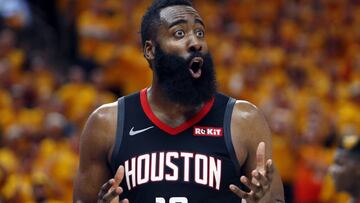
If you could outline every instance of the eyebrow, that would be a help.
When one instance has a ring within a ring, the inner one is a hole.
[[[183,24],[188,22],[186,21],[188,20],[180,19],[178,20],[177,20],[171,23],[168,27],[169,28],[170,28],[179,24]],[[204,27],[206,26],[204,25],[203,21],[197,18],[195,19],[195,23],[199,23],[200,24]]]
[[[170,28],[179,24],[183,24],[187,23],[187,21],[183,19],[178,19],[180,20],[177,20],[173,22],[169,25],[169,29]]]
[[[195,19],[195,23],[199,23],[200,24],[204,27],[205,27],[205,25],[202,20],[201,20],[197,18]]]

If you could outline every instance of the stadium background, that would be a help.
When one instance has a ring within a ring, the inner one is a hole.
[[[144,88],[151,83],[151,71],[142,55],[138,32],[141,17],[151,0],[0,0],[0,176],[0,202],[22,203],[43,202],[71,202],[73,178],[77,169],[79,136],[86,118],[100,104],[113,101],[118,97]],[[342,203],[347,199],[346,195],[335,193],[327,169],[332,160],[335,139],[347,133],[359,133],[360,119],[360,1],[354,0],[194,0],[195,5],[204,19],[207,27],[206,38],[215,59],[219,90],[234,97],[251,101],[262,109],[273,131],[273,156],[284,183],[288,202],[305,203]]]

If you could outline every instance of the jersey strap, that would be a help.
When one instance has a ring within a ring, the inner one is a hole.
[[[116,164],[111,164],[111,168],[114,175],[116,172],[117,168],[115,168],[113,167],[118,165],[120,164],[116,162],[120,161],[117,158],[119,154],[121,142],[122,142],[124,128],[125,114],[125,106],[124,97],[122,97],[118,99],[117,118],[117,127],[116,131],[115,144],[113,148],[111,159],[111,163],[115,163]]]
[[[224,137],[226,146],[229,153],[229,155],[235,166],[236,172],[239,177],[241,172],[240,167],[239,162],[238,162],[231,137],[231,121],[233,109],[236,102],[236,99],[232,98],[229,98],[226,108],[224,118],[224,124],[223,122],[224,128]]]

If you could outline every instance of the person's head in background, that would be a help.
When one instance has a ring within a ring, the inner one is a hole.
[[[330,168],[330,172],[333,178],[335,185],[337,191],[342,192],[346,192],[350,194],[353,199],[353,203],[360,200],[360,135],[349,134],[342,137],[337,148],[333,163]]]

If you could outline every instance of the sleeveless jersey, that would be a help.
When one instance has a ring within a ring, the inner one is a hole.
[[[147,90],[145,89],[140,92],[120,98],[118,102],[118,113],[116,137],[111,158],[110,166],[114,175],[119,165],[124,165],[125,173],[121,186],[124,190],[119,199],[127,198],[132,203],[240,203],[241,199],[231,192],[229,188],[230,183],[240,186],[240,167],[235,154],[230,133],[230,121],[235,100],[218,93],[191,119],[177,127],[173,128],[160,121],[153,113],[147,100]]]

